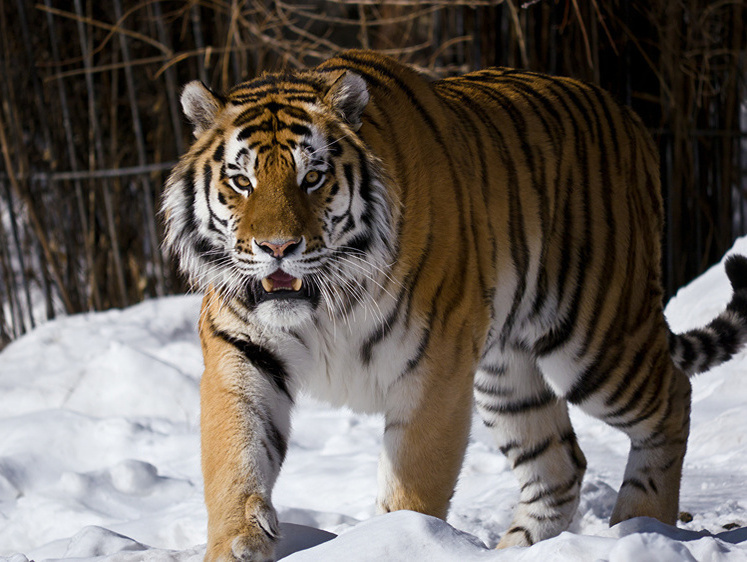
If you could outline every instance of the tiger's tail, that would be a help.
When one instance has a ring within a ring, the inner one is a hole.
[[[675,365],[689,377],[702,373],[732,358],[747,342],[747,257],[739,255],[732,255],[725,261],[725,269],[733,289],[733,296],[725,310],[705,327],[693,329],[681,334],[669,333],[669,349]]]

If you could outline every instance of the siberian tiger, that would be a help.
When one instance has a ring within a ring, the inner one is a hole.
[[[473,404],[509,461],[522,487],[513,522],[497,546],[530,545],[567,529],[577,507],[586,462],[568,418],[567,402],[626,432],[631,441],[628,463],[610,524],[639,515],[674,524],[690,414],[690,376],[729,359],[747,339],[747,258],[732,257],[726,267],[735,293],[726,310],[705,328],[672,335],[663,315],[660,275],[661,202],[656,150],[640,119],[597,87],[577,81],[499,67],[432,82],[410,68],[375,52],[349,51],[311,70],[262,76],[218,96],[196,81],[185,86],[181,100],[197,139],[169,177],[163,201],[167,245],[195,286],[205,292],[200,324],[205,370],[201,385],[202,462],[209,522],[206,560],[271,560],[280,531],[270,495],[287,451],[293,405],[300,391],[361,412],[383,412],[385,423],[379,475],[378,511],[409,509],[445,518],[468,440]]]

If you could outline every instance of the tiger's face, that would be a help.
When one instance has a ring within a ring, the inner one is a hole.
[[[261,323],[288,328],[308,320],[321,305],[335,312],[364,288],[371,274],[370,265],[382,259],[391,226],[387,199],[378,170],[356,133],[369,96],[362,78],[346,72],[340,76],[313,75],[286,85],[281,76],[269,75],[234,88],[225,98],[218,97],[196,81],[187,85],[182,96],[183,109],[195,126],[196,143],[180,162],[167,183],[163,207],[166,217],[167,245],[179,256],[181,267],[200,288],[213,287],[224,297],[241,301]]]

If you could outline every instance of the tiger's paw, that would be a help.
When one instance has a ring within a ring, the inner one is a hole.
[[[204,560],[208,562],[271,562],[275,560],[275,546],[280,537],[279,526],[275,510],[258,495],[254,494],[247,499],[245,512],[246,516],[246,525],[234,535],[220,538],[214,542],[210,541]]]

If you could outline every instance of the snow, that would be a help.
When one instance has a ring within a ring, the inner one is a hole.
[[[0,562],[24,562],[28,560],[201,561],[207,527],[199,462],[199,379],[203,365],[196,328],[200,297],[192,295],[150,301],[125,310],[66,317],[43,325],[0,352]],[[651,519],[638,518],[607,528],[627,454],[627,440],[622,434],[574,409],[571,418],[589,463],[578,514],[569,531],[528,548],[492,550],[509,523],[519,489],[507,463],[477,419],[448,522],[406,511],[375,517],[376,471],[383,421],[302,399],[296,412],[289,454],[274,493],[284,536],[277,553],[291,561],[407,560],[520,561],[551,560],[665,561],[684,560],[747,561],[747,353],[694,380],[692,428],[683,476],[681,507],[693,519],[674,528]],[[722,265],[717,265],[677,294],[668,305],[667,317],[676,332],[706,323],[723,309],[731,293]],[[747,239],[740,239],[732,250],[747,255]]]

